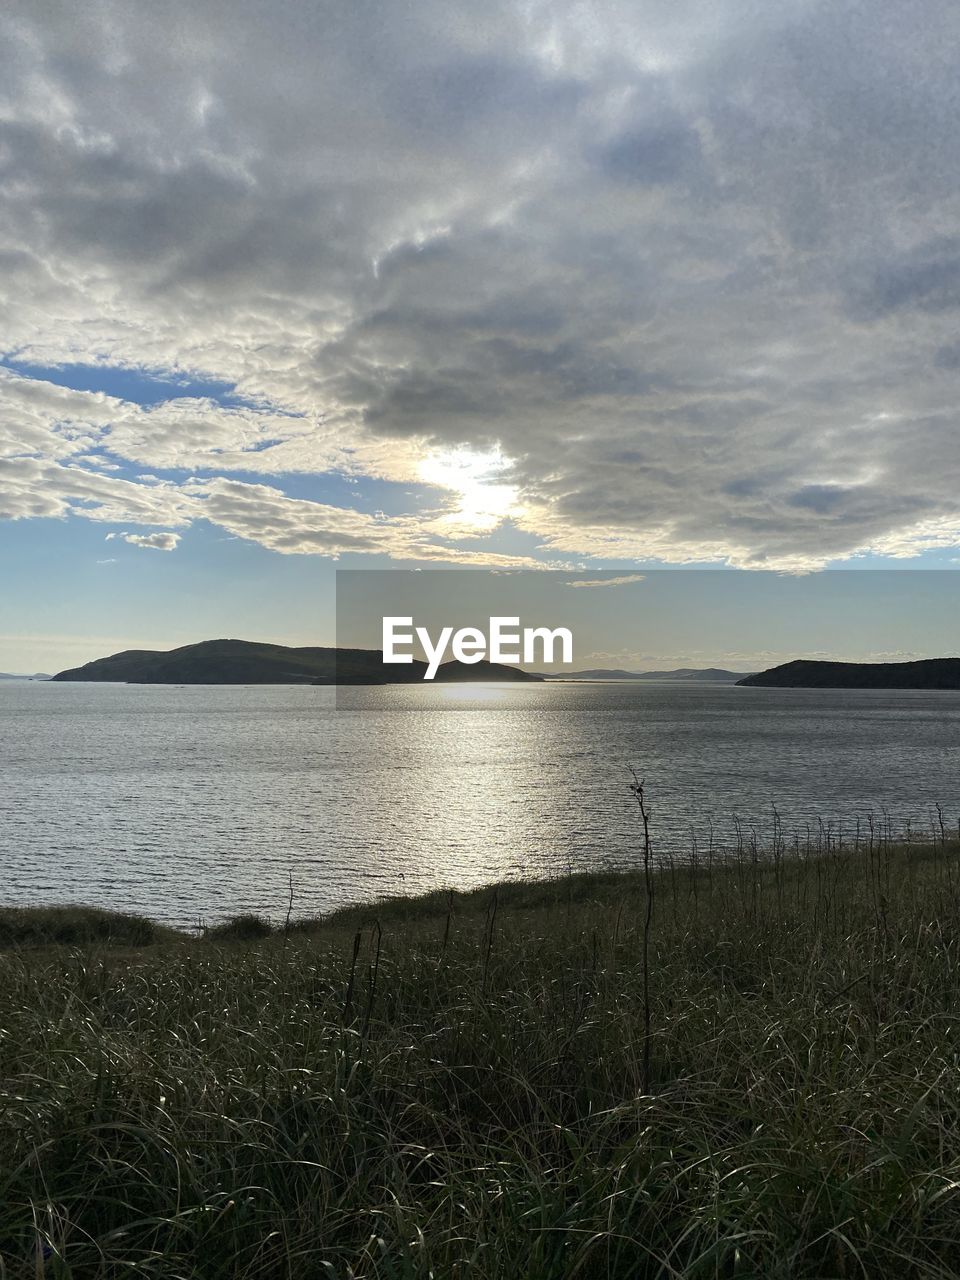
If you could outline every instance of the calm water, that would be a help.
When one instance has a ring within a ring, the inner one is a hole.
[[[719,839],[730,839],[734,815],[768,839],[774,801],[789,831],[819,818],[851,829],[858,816],[887,814],[899,826],[928,827],[937,801],[955,830],[960,808],[960,693],[786,691],[686,685],[575,685],[404,687],[339,690],[298,687],[174,687],[0,682],[0,900],[6,903],[77,901],[134,909],[181,924],[247,910],[283,915],[292,871],[297,913],[320,911],[356,898],[449,885],[467,887],[506,877],[556,874],[570,868],[629,864],[639,847],[627,767],[631,763],[646,777],[658,847],[686,850],[694,828],[702,841],[711,822]]]

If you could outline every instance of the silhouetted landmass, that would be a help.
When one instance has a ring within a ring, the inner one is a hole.
[[[953,657],[894,663],[861,663],[797,660],[748,676],[738,681],[738,685],[767,687],[908,689],[923,690],[960,690],[960,658]]]
[[[127,650],[54,675],[54,681],[113,682],[153,684],[380,684],[421,682],[427,665],[418,661],[401,665],[384,665],[380,650],[294,647],[231,639],[205,641],[169,651]],[[439,667],[435,681],[536,681],[542,678],[519,669],[483,662],[473,665],[451,662]]]
[[[632,672],[621,669],[593,669],[577,671],[569,673],[553,673],[547,678],[568,680],[629,681],[672,681],[676,680],[694,682],[735,683],[742,682],[743,673],[716,668],[696,669],[683,668],[666,671]]]
[[[62,671],[52,678],[58,681],[90,681],[94,682],[231,684],[236,683],[309,683],[320,675],[334,672],[336,664],[336,649],[315,647],[293,648],[277,645],[231,639],[221,639],[202,642],[168,651],[128,650],[92,661],[78,668]]]
[[[518,667],[484,661],[474,664],[467,664],[454,660],[441,665],[436,674],[435,681],[443,682],[504,681],[529,682],[543,682],[543,675],[527,672]]]

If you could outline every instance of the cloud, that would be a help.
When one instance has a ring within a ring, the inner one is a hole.
[[[529,562],[566,556],[810,569],[869,550],[900,557],[960,543],[957,309],[960,304],[960,133],[953,124],[960,16],[948,0],[930,0],[921,23],[893,0],[863,6],[798,0],[759,8],[725,0],[580,5],[573,0],[472,6],[417,0],[396,8],[290,2],[279,15],[252,0],[152,7],[143,0],[83,6],[55,1],[2,14],[0,148],[5,197],[0,233],[0,347],[23,364],[87,363],[201,376],[236,388],[234,400],[181,396],[149,408],[0,371],[0,517],[64,516],[185,529],[202,518],[281,553],[335,555],[351,551],[467,563],[509,563],[481,541],[463,553],[462,493],[442,487],[388,518],[288,494],[288,476],[334,475],[419,485],[423,457],[499,449],[517,509],[488,513],[487,531],[512,520],[536,549]],[[157,484],[137,477],[137,467],[168,475]]]
[[[582,588],[606,587],[631,584],[646,580],[644,574],[630,574],[598,579],[574,579],[567,583],[568,586]]]
[[[119,539],[138,547],[168,551],[175,550],[181,538],[179,534],[167,531],[142,535],[126,532],[112,532],[106,535],[105,541]],[[114,561],[98,561],[98,563],[111,563]]]

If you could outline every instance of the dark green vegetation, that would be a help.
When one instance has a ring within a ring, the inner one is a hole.
[[[291,648],[279,645],[231,639],[206,641],[169,651],[124,651],[57,674],[53,679],[59,681],[116,682],[162,684],[372,684],[421,682],[427,665],[422,662],[384,666],[380,650],[344,649],[317,647]],[[450,662],[440,666],[436,681],[483,680],[504,680],[535,681],[541,678],[516,668],[483,662],[472,665]]]
[[[736,683],[748,686],[782,687],[906,689],[927,690],[960,690],[960,658],[937,658],[910,662],[890,663],[855,663],[824,661],[796,660],[741,679]]]
[[[0,948],[58,944],[76,946],[99,944],[126,946],[142,946],[179,937],[176,933],[143,917],[82,906],[63,906],[25,909],[17,908],[0,908]]]
[[[960,848],[950,840],[903,850],[870,833],[855,843],[786,846],[777,834],[768,861],[745,845],[726,867],[706,858],[655,873],[650,962],[650,1076],[644,1079],[642,930],[647,901],[641,875],[601,875],[387,903],[271,931],[249,921],[195,941],[10,950],[0,956],[0,1254],[4,1276],[210,1278],[267,1277],[645,1280],[684,1277],[955,1277],[960,1271]]]

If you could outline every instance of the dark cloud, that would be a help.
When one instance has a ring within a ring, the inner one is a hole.
[[[549,74],[535,60],[512,57],[508,49],[498,56],[453,57],[450,61],[418,68],[409,74],[393,77],[391,109],[400,113],[406,126],[414,133],[423,133],[431,142],[438,137],[482,152],[490,145],[502,145],[502,134],[514,135],[515,145],[523,152],[534,138],[552,135],[574,113],[588,89],[571,77]]]
[[[2,348],[41,364],[82,360],[197,373],[232,384],[256,411],[229,413],[210,401],[146,416],[113,406],[30,402],[22,386],[5,381],[0,456],[11,459],[5,513],[49,515],[95,491],[111,516],[185,526],[204,507],[228,527],[283,551],[421,547],[431,516],[393,529],[252,486],[172,495],[62,464],[72,456],[119,457],[151,467],[203,468],[230,487],[229,473],[339,470],[416,481],[417,459],[441,449],[500,450],[523,508],[516,520],[552,553],[811,565],[870,546],[897,554],[959,543],[956,307],[960,301],[960,206],[957,202],[960,10],[943,0],[923,5],[717,0],[628,3],[316,3],[39,3],[3,13],[0,134]],[[29,459],[54,489],[31,496]]]
[[[662,125],[650,124],[626,132],[600,150],[599,156],[600,166],[605,174],[617,180],[654,185],[673,183],[689,175],[701,159],[699,138],[690,126],[680,121]]]
[[[852,312],[857,319],[870,320],[899,311],[939,312],[952,310],[960,306],[960,240],[948,239],[929,244],[878,267],[864,284],[851,290]]]

